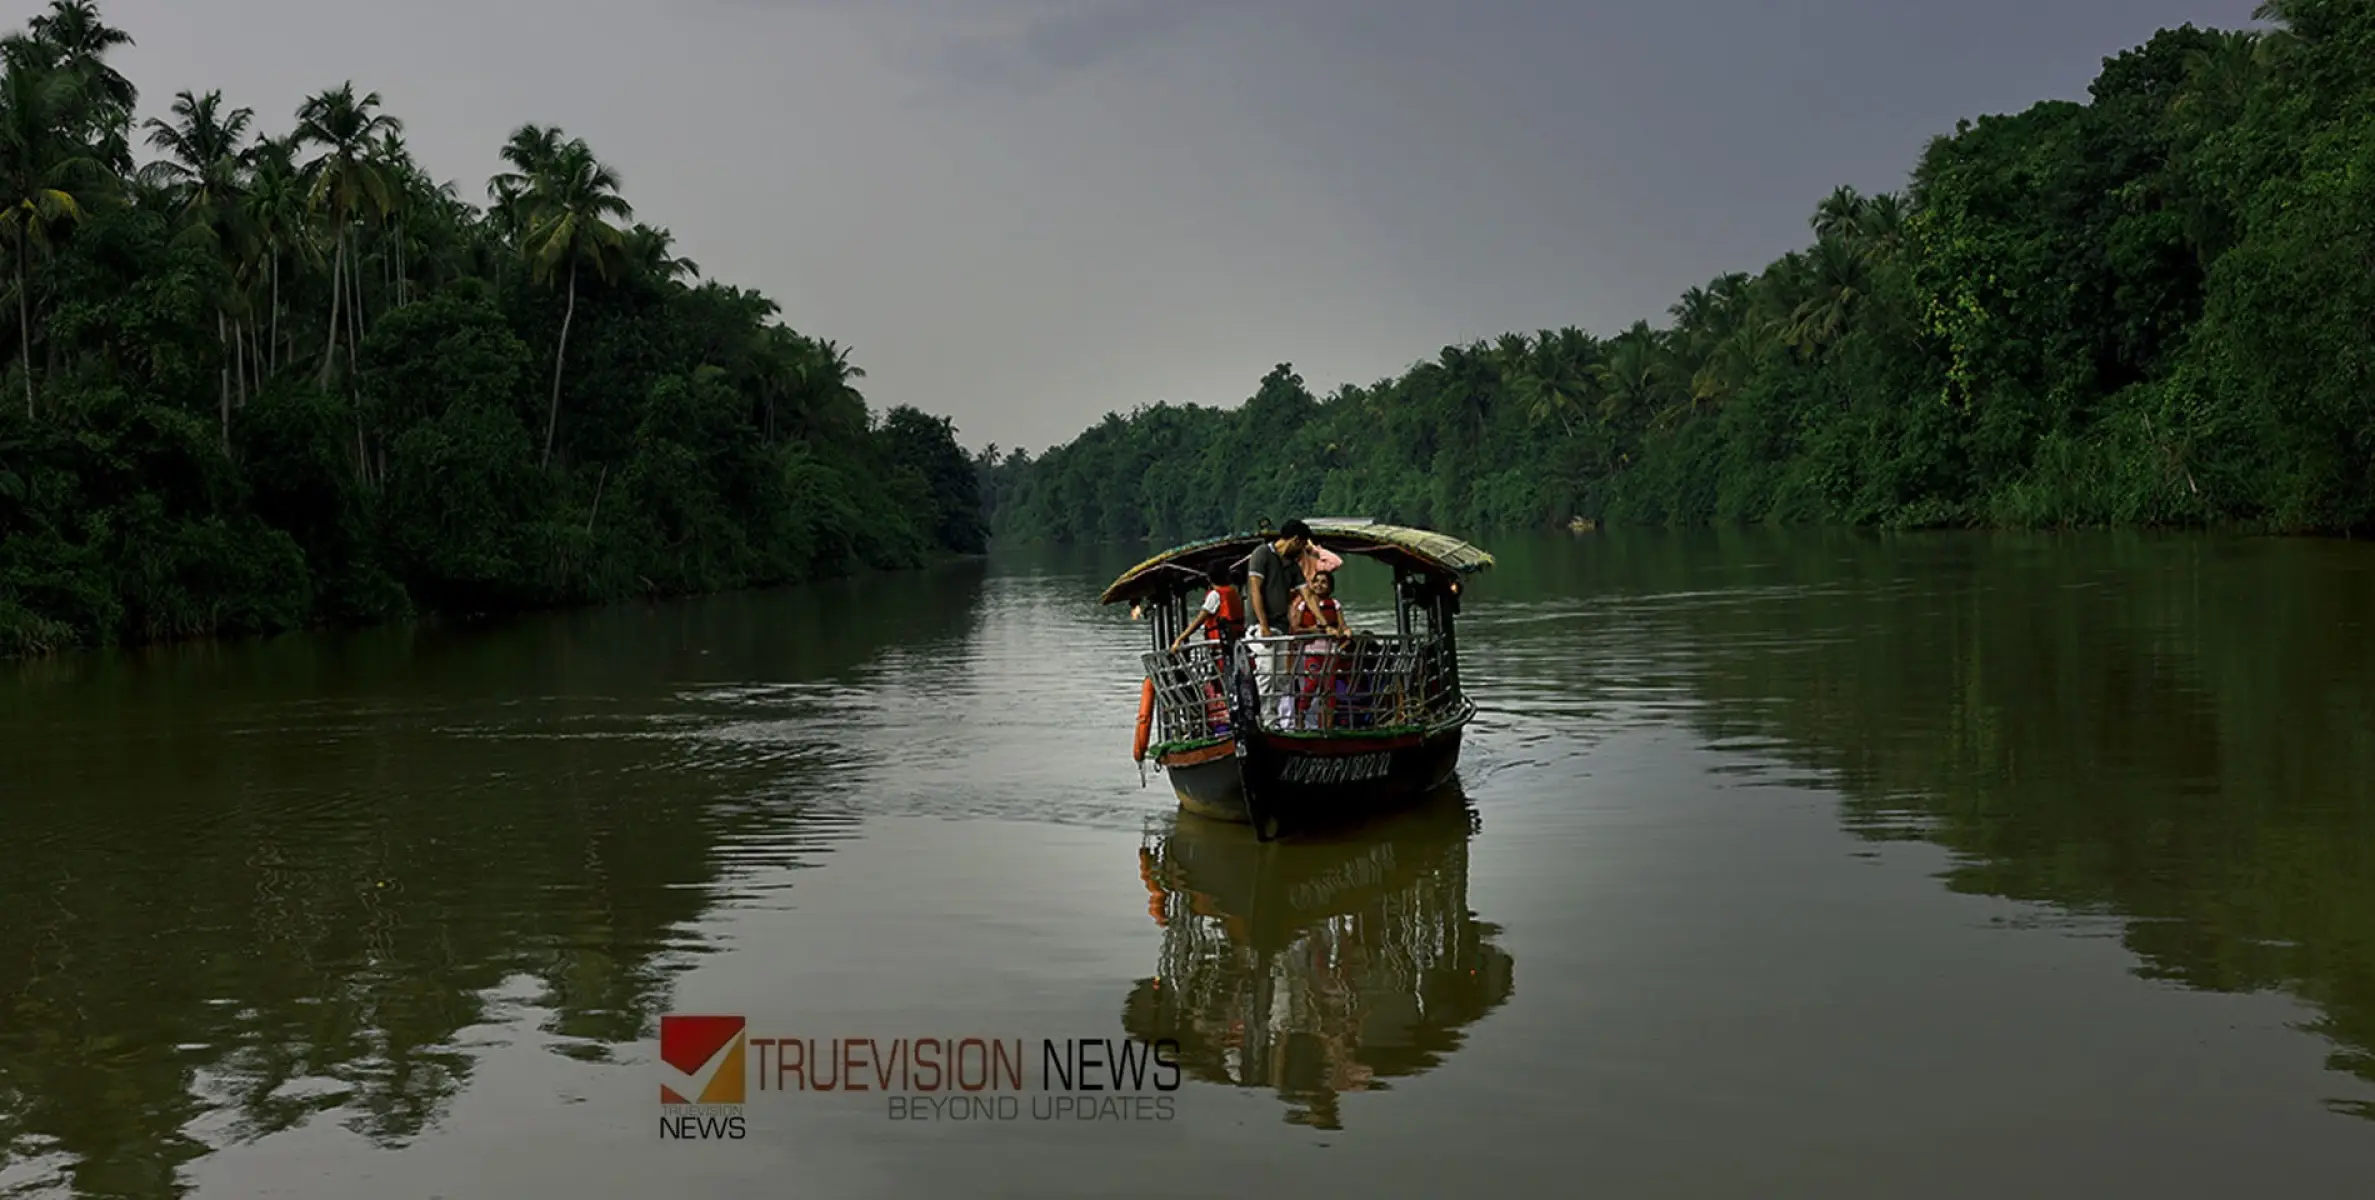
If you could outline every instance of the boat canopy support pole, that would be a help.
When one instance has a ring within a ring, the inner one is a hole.
[[[1396,627],[1398,636],[1406,640],[1411,632],[1411,609],[1412,598],[1411,589],[1412,575],[1397,564],[1395,569],[1394,586]]]
[[[1446,586],[1438,585],[1435,595],[1435,632],[1441,643],[1450,697],[1462,696],[1459,659],[1456,634],[1456,617],[1459,607],[1459,597],[1456,583]]]

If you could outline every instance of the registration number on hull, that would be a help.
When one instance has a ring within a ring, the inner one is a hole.
[[[1281,766],[1280,779],[1284,782],[1303,784],[1337,784],[1363,782],[1385,777],[1389,772],[1391,752],[1372,752],[1348,756],[1288,758]]]

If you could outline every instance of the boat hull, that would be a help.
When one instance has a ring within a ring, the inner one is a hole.
[[[1241,747],[1235,740],[1160,758],[1182,810],[1207,819],[1254,825],[1261,836],[1342,824],[1401,807],[1446,785],[1457,771],[1464,729],[1456,726],[1402,739],[1352,738],[1293,738],[1258,732]]]

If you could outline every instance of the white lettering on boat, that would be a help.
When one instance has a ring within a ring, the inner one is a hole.
[[[1282,782],[1308,784],[1335,784],[1361,782],[1384,777],[1388,774],[1391,760],[1390,752],[1381,751],[1348,756],[1324,757],[1294,757],[1286,760],[1279,771]]]

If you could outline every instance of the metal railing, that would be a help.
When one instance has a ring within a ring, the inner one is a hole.
[[[1473,710],[1458,690],[1449,645],[1436,636],[1356,633],[1350,636],[1308,635],[1242,638],[1225,662],[1215,642],[1194,641],[1177,652],[1155,651],[1143,655],[1147,675],[1155,683],[1157,745],[1207,743],[1231,735],[1231,688],[1241,688],[1262,730],[1274,733],[1378,733],[1432,728],[1464,720]]]

